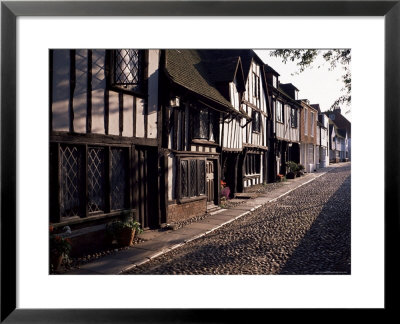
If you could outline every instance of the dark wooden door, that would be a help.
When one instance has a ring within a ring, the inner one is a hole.
[[[152,148],[137,146],[135,148],[135,179],[133,189],[137,219],[141,224],[143,228],[153,228],[159,226],[158,199],[158,157],[156,148]]]

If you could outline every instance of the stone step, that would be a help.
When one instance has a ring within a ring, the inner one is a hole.
[[[257,197],[257,194],[255,193],[235,193],[234,198],[243,199],[252,199]]]

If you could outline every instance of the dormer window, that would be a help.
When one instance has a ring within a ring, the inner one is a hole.
[[[277,88],[278,84],[278,77],[275,75],[273,75],[272,78],[272,84],[274,88]]]

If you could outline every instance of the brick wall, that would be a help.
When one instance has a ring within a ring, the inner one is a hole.
[[[315,110],[309,107],[305,108],[304,105],[301,110],[300,117],[300,141],[303,143],[307,143],[316,145],[317,143],[317,128],[318,112]],[[308,131],[306,136],[305,134],[305,109],[307,109],[308,113]],[[312,138],[311,133],[311,112],[315,113],[314,114],[314,135]]]
[[[167,223],[174,223],[179,222],[198,216],[202,215],[207,211],[206,198],[201,200],[194,201],[192,202],[188,202],[180,204],[173,204],[168,206],[168,216]]]

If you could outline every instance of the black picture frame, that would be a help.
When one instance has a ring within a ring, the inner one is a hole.
[[[384,176],[385,190],[385,313],[396,310],[396,298],[399,279],[394,262],[399,254],[398,233],[399,235],[400,195],[398,185],[400,178],[399,172],[400,86],[400,0],[390,1],[262,1],[131,1],[127,2],[111,1],[94,2],[84,1],[1,1],[1,8],[1,322],[10,323],[166,323],[235,322],[244,316],[248,318],[266,318],[265,310],[255,309],[165,309],[16,309],[16,302],[16,167],[17,163],[16,150],[16,21],[18,16],[383,16],[385,20],[385,144],[385,171]],[[380,170],[371,170],[370,176],[382,176]],[[379,310],[379,316],[385,315]]]

